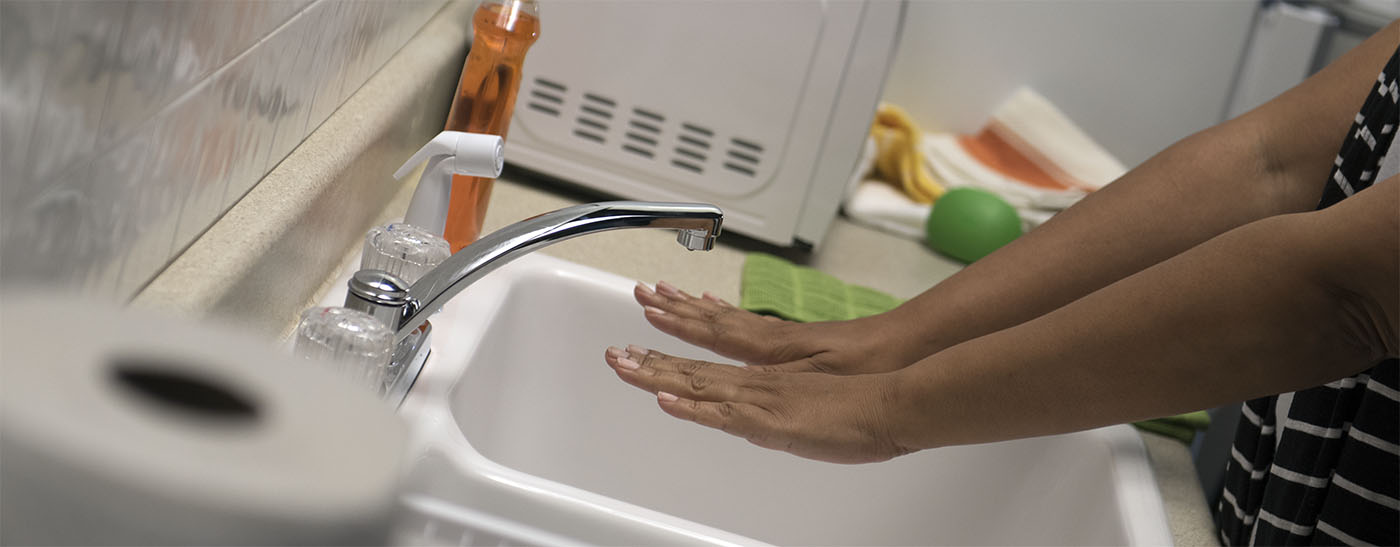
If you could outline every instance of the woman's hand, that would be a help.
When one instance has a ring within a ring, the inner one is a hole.
[[[802,457],[838,463],[862,463],[884,461],[913,451],[893,439],[894,421],[910,415],[898,407],[897,385],[889,374],[839,376],[812,372],[793,372],[804,367],[790,363],[767,367],[737,367],[681,358],[632,346],[627,349],[609,348],[604,358],[624,382],[656,394],[660,408],[668,414],[744,438],[761,447],[786,451]]]
[[[901,335],[899,325],[890,317],[880,316],[844,321],[813,323],[798,323],[760,315],[741,309],[705,292],[701,297],[692,296],[662,281],[653,290],[639,283],[634,290],[634,299],[643,306],[646,319],[658,330],[723,356],[776,371],[799,372],[822,372],[842,375],[887,372],[900,369],[924,357],[909,341],[921,339],[915,336]]]

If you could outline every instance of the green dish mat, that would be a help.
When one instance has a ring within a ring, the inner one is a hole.
[[[1183,414],[1138,422],[1132,424],[1140,429],[1174,438],[1188,444],[1193,442],[1196,432],[1208,428],[1210,424],[1210,415],[1205,411],[1197,411]]]
[[[782,258],[763,253],[749,253],[746,258],[741,277],[741,292],[740,307],[749,311],[801,322],[830,321],[852,319],[882,313],[900,305],[902,300],[870,288],[848,284],[835,277],[815,269],[794,264]],[[1164,435],[1191,443],[1197,431],[1206,429],[1211,421],[1205,410],[1178,415],[1139,422],[1133,424],[1143,430]]]
[[[796,265],[782,258],[762,253],[749,253],[746,258],[741,277],[741,308],[758,313],[777,316],[785,319],[802,322],[830,321],[852,319],[881,313],[897,307],[902,300],[870,288],[847,284],[833,276],[812,268]]]

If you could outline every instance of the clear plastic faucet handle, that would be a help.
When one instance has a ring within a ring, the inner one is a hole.
[[[386,226],[373,228],[366,234],[360,269],[374,269],[386,271],[399,277],[411,285],[426,273],[448,258],[451,254],[448,242],[443,238],[418,227],[403,223],[393,223]]]
[[[314,307],[303,312],[295,334],[294,352],[299,358],[329,367],[379,394],[383,393],[385,379],[394,348],[394,335],[390,328],[369,314],[356,310],[340,307]]]

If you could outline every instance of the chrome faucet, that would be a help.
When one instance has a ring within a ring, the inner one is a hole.
[[[425,321],[458,293],[482,277],[514,259],[551,244],[591,233],[630,228],[666,228],[678,230],[677,241],[690,250],[711,250],[721,230],[723,212],[709,204],[614,201],[573,206],[521,221],[485,236],[451,256],[410,286],[398,277],[380,270],[362,270],[354,274],[349,283],[345,306],[369,313],[394,329],[396,346],[390,371],[400,371],[385,395],[395,405],[400,404],[417,377],[428,356],[431,326]]]

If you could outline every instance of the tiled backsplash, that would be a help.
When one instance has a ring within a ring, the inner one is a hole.
[[[311,0],[40,1],[0,0],[0,284],[40,282],[120,298],[130,297],[204,231],[353,93],[441,7],[445,0]]]

